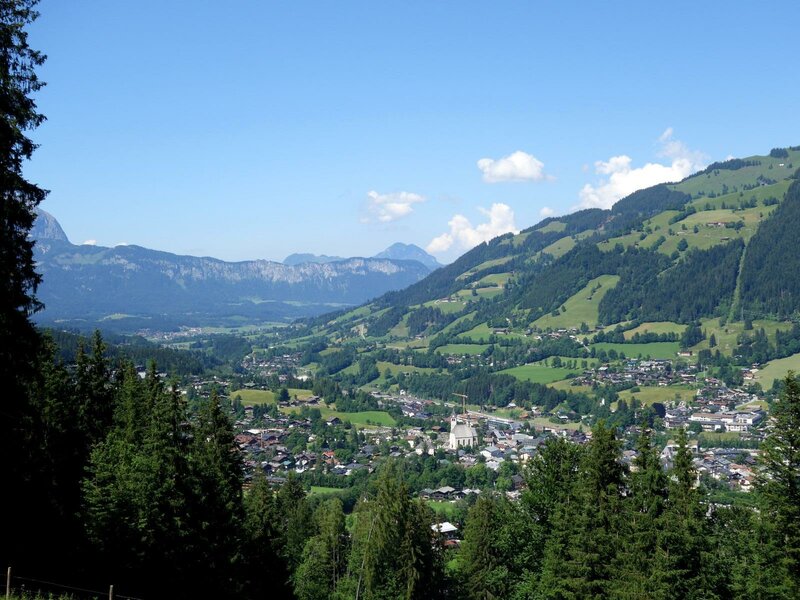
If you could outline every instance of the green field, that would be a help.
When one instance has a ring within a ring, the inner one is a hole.
[[[541,329],[554,329],[576,327],[580,327],[581,323],[585,323],[590,326],[594,326],[598,320],[598,311],[599,303],[607,292],[616,285],[620,277],[616,275],[602,275],[590,281],[583,289],[564,302],[564,309],[556,317],[551,314],[543,315],[532,324]]]
[[[573,386],[573,379],[565,379],[560,381],[556,381],[548,384],[548,386],[558,390],[565,391],[569,392],[570,391],[577,393],[592,393],[592,386],[579,385]]]
[[[555,220],[544,226],[535,230],[541,233],[556,232],[563,232],[566,228],[566,223],[561,221]]]
[[[337,411],[333,409],[325,407],[319,407],[320,412],[323,419],[333,416],[339,417],[343,421],[347,421],[360,428],[370,427],[377,425],[390,427],[396,425],[396,422],[387,411],[370,411],[354,412],[350,413]],[[281,412],[288,414],[296,413],[300,411],[300,407],[282,407]]]
[[[637,333],[641,334],[648,333],[655,334],[676,333],[679,335],[683,333],[687,326],[671,322],[646,322],[630,330],[624,332],[624,339],[629,340]]]
[[[500,373],[511,375],[518,379],[537,383],[546,384],[565,379],[569,374],[576,374],[581,371],[577,369],[556,368],[545,366],[539,363],[532,363],[500,371]]]
[[[644,405],[650,405],[656,402],[665,404],[674,400],[679,399],[689,402],[693,400],[695,393],[692,389],[686,386],[649,386],[645,387],[641,387],[639,392],[631,392],[631,390],[626,390],[619,392],[619,398],[624,400],[629,404],[633,396]]]
[[[784,180],[772,185],[760,186],[754,189],[740,192],[733,192],[725,195],[721,195],[714,198],[701,197],[690,203],[696,210],[701,211],[705,210],[709,206],[713,209],[721,209],[724,203],[727,207],[738,207],[741,201],[748,201],[752,198],[755,198],[757,203],[761,206],[764,199],[769,198],[776,198],[781,202],[791,183],[791,180]]]
[[[700,440],[700,447],[703,448],[713,447],[715,442],[730,441],[740,440],[741,435],[737,432],[704,432],[699,436]]]
[[[487,298],[491,298],[504,293],[503,288],[490,287],[486,288],[480,288],[474,289],[478,297]],[[468,301],[472,296],[473,288],[460,290],[454,296],[464,301]]]
[[[617,353],[623,352],[627,358],[648,357],[652,359],[676,359],[679,348],[679,342],[656,342],[643,344],[625,343],[613,343],[603,342],[593,344],[589,347],[597,351],[604,350],[607,352],[613,348]]]
[[[576,240],[569,236],[565,236],[546,247],[540,252],[543,254],[549,254],[556,258],[562,256],[572,249],[576,244]]]
[[[462,322],[468,319],[472,319],[476,313],[472,312],[458,318],[454,321],[442,329],[440,333],[446,333],[448,332],[457,326]]]
[[[643,230],[639,230],[598,243],[598,247],[603,251],[610,251],[618,244],[628,247],[633,246],[644,248],[652,248],[663,235],[664,241],[657,247],[661,254],[671,255],[676,251],[681,240],[685,240],[689,248],[706,249],[739,238],[748,240],[756,230],[760,222],[767,218],[776,207],[760,205],[745,210],[731,209],[700,210],[675,223],[669,223],[670,218],[680,215],[679,211],[666,211],[645,222]],[[738,231],[724,227],[715,226],[719,223],[732,223],[743,220],[744,227]],[[728,201],[733,205],[733,198]],[[774,193],[782,193],[779,189]],[[742,199],[749,198],[746,194]]]
[[[449,302],[444,302],[439,300],[435,300],[424,303],[422,306],[435,308],[439,310],[444,314],[449,314],[461,311],[467,305],[463,302],[459,301]]]
[[[701,328],[707,333],[707,338],[691,348],[695,351],[708,348],[712,333],[716,339],[718,349],[724,354],[731,355],[737,343],[737,339],[744,331],[744,325],[743,321],[728,322],[723,326],[718,319],[701,319]],[[775,343],[775,334],[777,330],[790,330],[793,323],[757,319],[753,321],[753,331],[763,328],[771,343]]]
[[[375,364],[382,376],[387,368],[393,376],[401,372],[406,374],[415,373],[431,373],[436,371],[432,368],[417,367],[409,365],[399,365],[392,363],[383,361],[379,361]]]
[[[241,397],[243,404],[250,405],[271,404],[276,402],[276,396],[274,392],[267,390],[262,390],[240,389],[230,393],[228,397],[232,400],[237,396]],[[292,388],[288,388],[289,394],[291,398],[297,397],[298,400],[304,400],[314,395],[310,390]]]
[[[569,422],[563,423],[551,423],[547,417],[537,417],[528,421],[536,426],[543,427],[553,427],[562,429],[573,430],[577,430],[581,427],[581,423],[573,423]]]
[[[436,349],[436,353],[455,355],[475,355],[480,354],[488,348],[490,344],[447,344]]]
[[[755,374],[755,380],[765,389],[771,388],[774,380],[785,378],[789,369],[800,374],[800,353],[788,357],[771,361]]]
[[[456,277],[456,280],[463,280],[491,267],[504,264],[513,258],[512,256],[508,256],[490,260],[480,264],[472,268]]]
[[[489,285],[494,285],[500,287],[504,286],[508,281],[512,274],[509,273],[494,273],[485,276],[479,280],[475,284],[476,286]]]
[[[458,505],[454,502],[444,501],[427,500],[427,505],[439,516],[449,521],[454,520],[457,515],[461,513],[465,509],[459,509]]]
[[[481,323],[475,327],[463,333],[462,335],[467,338],[471,338],[477,341],[487,341],[490,335],[492,335],[492,329],[488,327],[487,323]]]
[[[758,175],[764,175],[775,180],[782,180],[792,175],[793,169],[777,166],[782,163],[786,165],[800,162],[800,152],[789,150],[789,158],[772,158],[768,156],[760,156],[748,157],[760,161],[761,165],[745,167],[735,170],[729,170],[721,169],[711,173],[690,178],[680,183],[669,187],[697,197],[699,193],[703,192],[707,195],[711,192],[719,196],[723,191],[723,185],[727,185],[730,190],[735,186],[740,189],[746,184],[756,184]],[[745,191],[745,196],[750,192]],[[773,168],[769,169],[770,164]]]
[[[325,495],[337,493],[344,491],[347,488],[340,488],[320,486],[311,486],[309,494],[314,495]]]

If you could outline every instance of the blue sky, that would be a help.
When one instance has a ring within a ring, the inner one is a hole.
[[[447,263],[484,238],[533,225],[546,215],[567,213],[581,206],[605,206],[634,189],[683,175],[713,160],[767,153],[772,147],[800,144],[799,93],[795,44],[800,5],[795,2],[365,2],[167,1],[42,0],[29,42],[50,57],[40,72],[47,85],[37,100],[48,121],[33,134],[40,145],[26,175],[52,192],[42,206],[58,218],[73,242],[132,243],[183,254],[208,255],[230,260],[261,258],[280,260],[294,251],[369,257],[396,241],[418,244]]]

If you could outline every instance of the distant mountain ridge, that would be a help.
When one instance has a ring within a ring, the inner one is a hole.
[[[432,270],[434,270],[442,266],[434,257],[418,246],[411,244],[398,243],[392,245],[385,250],[375,255],[373,258],[385,258],[399,260],[415,260],[422,263]]]
[[[310,253],[292,253],[283,260],[283,264],[293,266],[305,263],[319,263],[321,264],[345,260],[344,257],[323,255],[317,255]]]
[[[402,260],[412,260],[417,261],[428,267],[429,269],[434,270],[442,266],[434,257],[418,246],[411,244],[406,244],[397,242],[371,258],[379,259]],[[283,264],[290,265],[297,265],[305,263],[326,263],[345,260],[347,259],[338,256],[318,255],[310,253],[295,253],[288,256],[283,260]]]
[[[357,305],[391,290],[404,288],[426,276],[431,270],[419,262],[381,258],[348,258],[323,263],[309,262],[293,265],[264,260],[229,262],[207,257],[182,256],[133,245],[110,247],[71,244],[55,217],[41,210],[31,233],[35,240],[35,259],[43,280],[37,294],[46,309],[36,316],[41,321],[63,320],[114,325],[120,330],[128,323],[212,324],[226,322],[283,321],[322,313],[341,306]]]

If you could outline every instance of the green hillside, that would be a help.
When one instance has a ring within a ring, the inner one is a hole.
[[[446,396],[459,389],[505,406],[509,398],[529,398],[567,410],[577,410],[588,386],[565,383],[565,378],[578,376],[598,358],[619,369],[623,359],[659,359],[699,365],[738,382],[741,368],[760,361],[775,364],[800,351],[800,331],[791,324],[800,314],[800,266],[794,238],[800,227],[800,184],[794,178],[800,163],[800,146],[762,155],[716,163],[679,183],[655,185],[620,200],[610,210],[590,209],[543,221],[517,235],[506,234],[480,245],[411,287],[387,294],[356,310],[306,321],[303,339],[322,339],[328,348],[355,347],[352,366],[341,371],[342,382],[361,386],[363,356],[373,356],[382,365],[403,363],[400,357],[414,355],[414,371],[382,373],[371,385],[383,386],[402,385],[422,394]],[[554,365],[543,361],[557,356],[572,362]],[[651,393],[635,396],[650,402]]]

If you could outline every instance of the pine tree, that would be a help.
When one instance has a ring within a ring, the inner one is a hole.
[[[301,562],[303,549],[307,541],[314,533],[313,518],[313,512],[307,500],[305,490],[301,481],[294,473],[290,473],[286,481],[280,488],[276,497],[276,510],[280,524],[279,535],[280,551],[289,566],[290,572],[294,571]]]
[[[408,488],[403,481],[399,465],[393,461],[384,463],[376,484],[377,492],[373,498],[360,502],[354,514],[353,544],[349,564],[349,574],[341,593],[362,600],[407,600],[437,597],[442,580],[441,557],[435,545],[430,525],[433,521],[432,511],[422,503],[410,500]]]
[[[780,551],[781,558],[776,566],[789,597],[800,597],[800,385],[793,372],[789,372],[784,381],[783,389],[779,398],[773,405],[772,412],[774,426],[762,447],[761,460],[765,471],[758,484],[759,494],[764,504],[764,518],[770,524],[773,535],[770,544]]]
[[[670,476],[667,500],[664,511],[659,521],[659,531],[650,588],[655,598],[673,599],[710,598],[715,597],[709,577],[709,524],[705,516],[699,493],[695,487],[697,477],[694,468],[685,430],[679,429],[676,438],[678,446]]]
[[[540,531],[525,512],[502,496],[495,497],[485,494],[480,496],[469,512],[464,531],[464,536],[459,555],[461,593],[470,598],[480,599],[503,598],[509,597],[518,586],[530,576],[530,569],[538,557],[541,543]]]
[[[614,581],[612,585],[612,596],[619,598],[651,598],[651,578],[661,517],[665,508],[668,487],[667,478],[660,464],[658,453],[652,444],[649,430],[643,429],[637,441],[637,455],[634,461],[634,470],[629,477],[629,486],[620,520],[617,525],[620,538],[619,550],[614,571]]]
[[[546,545],[539,595],[544,598],[595,598],[608,597],[614,572],[613,567],[618,547],[617,530],[622,503],[622,492],[624,480],[624,469],[620,462],[621,444],[614,431],[601,420],[592,430],[592,439],[583,458],[574,500],[559,509],[553,520],[553,530]]]
[[[110,366],[106,354],[106,346],[99,331],[96,330],[93,335],[91,356],[86,354],[82,344],[79,345],[76,359],[77,367],[77,382],[76,392],[81,420],[81,426],[85,434],[85,445],[89,448],[105,437],[111,425],[114,410],[113,401],[113,391],[110,379]]]
[[[209,399],[201,404],[191,440],[191,464],[192,478],[196,487],[192,494],[193,505],[189,507],[191,522],[198,538],[196,542],[200,562],[205,566],[199,573],[204,581],[200,583],[204,594],[231,593],[238,586],[235,568],[239,566],[239,553],[242,510],[243,465],[241,455],[235,443],[235,436],[230,419],[223,413],[218,394],[214,390]]]
[[[41,307],[34,294],[41,278],[36,272],[33,256],[33,241],[27,236],[35,219],[35,208],[46,197],[46,192],[23,177],[23,166],[37,147],[26,134],[44,122],[44,116],[39,113],[32,96],[43,86],[35,71],[46,58],[28,45],[26,27],[36,19],[35,0],[0,0],[0,137],[0,379],[3,383],[0,426],[0,470],[3,474],[5,488],[14,492],[3,494],[0,507],[3,514],[16,516],[8,522],[0,544],[0,562],[20,564],[30,557],[37,565],[42,533],[36,531],[37,510],[41,510],[37,497],[43,492],[34,483],[38,448],[30,437],[39,431],[38,418],[29,399],[30,388],[36,378],[39,338],[29,317]]]
[[[254,598],[268,597],[280,600],[292,598],[292,593],[288,584],[290,575],[287,562],[281,551],[281,525],[274,492],[260,468],[255,474],[251,488],[244,498],[245,517],[244,526],[244,541],[246,567],[245,572],[245,586]]]
[[[318,533],[308,540],[304,548],[302,561],[293,575],[295,595],[301,600],[324,600],[331,597],[336,597],[340,581],[345,573],[348,548],[348,538],[342,504],[338,497],[326,501],[320,505],[314,515]]]

